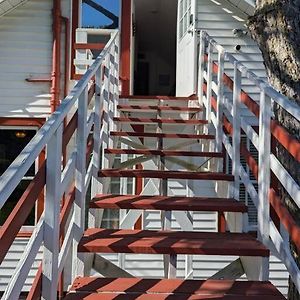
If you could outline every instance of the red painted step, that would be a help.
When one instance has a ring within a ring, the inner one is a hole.
[[[155,100],[174,101],[189,101],[198,100],[198,97],[196,96],[184,97],[166,96],[159,96],[137,95],[120,95],[120,100],[124,99],[137,100]]]
[[[166,279],[119,278],[80,277],[75,280],[66,299],[151,299],[186,299],[223,299],[270,300],[285,300],[284,296],[269,282],[245,281],[217,280],[206,280],[208,281],[196,280]]]
[[[212,172],[202,172],[180,171],[171,171],[149,170],[141,170],[119,169],[103,169],[98,172],[99,177],[128,177],[145,178],[176,179],[180,179],[203,180],[211,180],[230,181],[234,181],[234,176],[222,173]]]
[[[127,137],[125,136],[133,137],[152,138],[156,138],[185,139],[197,139],[214,140],[215,136],[213,135],[199,134],[187,134],[167,133],[161,133],[141,132],[129,132],[117,131],[114,131],[110,132],[111,137],[112,136],[116,136]]]
[[[142,155],[147,155],[168,156],[179,156],[198,157],[223,157],[223,154],[219,152],[204,152],[192,151],[162,150],[141,149],[105,149],[105,153],[110,154],[129,154],[135,155],[133,154]]]
[[[167,124],[176,124],[197,125],[201,125],[208,124],[208,121],[206,120],[201,120],[191,119],[187,120],[181,119],[164,119],[150,118],[146,118],[126,117],[114,117],[113,120],[117,122],[132,123],[137,123],[150,124],[154,123]]]
[[[141,149],[105,149],[105,153],[110,154],[134,154],[149,155],[170,156],[182,156],[213,157],[223,157],[223,154],[219,152],[205,152],[187,151],[167,150],[161,150]]]
[[[131,209],[154,210],[162,210],[166,211],[177,210],[182,211],[186,210],[191,211],[204,211],[227,212],[236,212],[247,213],[247,206],[243,203],[230,198],[193,197],[157,196],[135,195],[124,195],[100,194],[95,196],[93,200],[90,204],[90,208],[113,209]]]
[[[197,112],[202,111],[202,108],[198,107],[189,107],[169,106],[162,106],[134,105],[118,105],[117,108],[122,111],[129,112],[136,111],[140,112],[159,111],[164,111],[168,112],[172,111],[177,112],[175,111],[184,112]]]
[[[262,244],[249,234],[243,233],[217,233],[213,232],[209,233],[200,232],[172,231],[132,230],[92,228],[85,231],[84,235],[78,245],[78,252],[109,253],[125,253],[148,254],[179,254],[202,255],[215,255],[258,256],[269,256],[269,250]]]

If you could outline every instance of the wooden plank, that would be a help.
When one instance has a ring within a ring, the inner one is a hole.
[[[117,108],[122,111],[130,111],[128,112],[135,111],[139,111],[137,112],[145,111],[143,112],[152,111],[173,111],[192,112],[197,112],[202,111],[202,108],[198,107],[189,107],[169,106],[160,106],[142,105],[118,105]]]
[[[93,228],[86,231],[78,246],[78,252],[115,253],[128,253],[151,254],[167,254],[216,255],[261,256],[269,256],[269,250],[265,248],[262,244],[250,235],[243,233],[214,233],[192,232],[157,231],[141,230],[114,230]]]
[[[133,137],[154,138],[166,138],[185,139],[199,139],[212,140],[216,137],[214,135],[200,134],[186,134],[166,133],[160,133],[140,132],[132,132],[112,131],[114,132],[110,132],[111,136],[120,136],[124,137],[128,136]]]
[[[115,117],[114,116],[113,121],[117,122],[132,123],[141,123],[145,124],[146,123],[150,124],[154,123],[163,124],[174,124],[197,125],[203,125],[208,124],[208,121],[206,120],[191,119],[187,120],[181,119],[161,119],[151,118],[147,118],[121,117]]]
[[[81,49],[85,50],[86,49],[99,50],[103,50],[105,46],[105,44],[103,43],[74,43],[73,47],[75,48],[73,49]]]
[[[162,101],[160,100],[169,101],[185,101],[198,100],[198,97],[196,96],[184,97],[166,96],[154,95],[149,96],[143,95],[126,95],[122,94],[124,95],[120,95],[120,99],[139,100],[153,100]]]
[[[105,149],[105,153],[110,154],[127,154],[148,155],[169,156],[179,156],[198,157],[223,157],[223,154],[220,152],[205,152],[195,151],[165,150],[140,149]]]
[[[113,195],[109,194],[107,195],[97,195],[90,204],[90,208],[117,209],[131,209],[168,210],[208,211],[229,212],[247,212],[247,206],[240,202],[227,198],[192,197],[159,196],[131,195]]]
[[[211,280],[211,279],[218,280],[235,280],[240,278],[245,272],[242,264],[240,258],[237,259],[229,264],[224,268],[220,270],[208,279]]]
[[[203,295],[197,295],[183,294],[179,295],[175,294],[169,295],[171,294],[134,294],[130,293],[126,294],[110,293],[103,293],[98,294],[94,293],[79,293],[73,294],[69,293],[65,299],[68,300],[77,300],[81,299],[90,300],[131,300],[135,299],[144,300],[154,300],[152,299],[159,300],[206,300],[210,299],[219,300],[241,300],[241,295],[215,295],[211,296]],[[280,296],[264,296],[257,295],[253,296],[242,296],[243,298],[245,300],[281,300],[286,299]]]
[[[201,280],[164,279],[121,278],[111,278],[89,277],[81,277],[76,278],[70,290],[72,292],[87,292],[102,293],[106,292],[119,293],[125,292],[129,294],[132,293],[163,294],[172,294],[176,293],[179,297],[180,294],[207,295],[214,295],[227,294],[243,296],[256,296],[260,295],[282,297],[281,299],[285,299],[281,294],[270,282],[248,281],[220,280],[216,280],[210,279],[205,281]]]
[[[213,172],[202,172],[180,171],[171,171],[149,170],[135,170],[113,169],[103,169],[98,172],[98,176],[107,177],[139,177],[146,178],[177,179],[205,180],[233,181],[233,176],[221,173]]]

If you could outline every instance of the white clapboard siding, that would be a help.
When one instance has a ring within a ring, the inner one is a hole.
[[[261,53],[255,41],[250,38],[249,34],[242,36],[235,36],[232,29],[242,29],[247,31],[246,22],[248,16],[247,13],[250,9],[251,6],[244,1],[240,1],[240,2],[232,0],[233,4],[227,1],[197,0],[198,9],[197,20],[197,28],[203,30],[207,31],[209,35],[225,48],[228,52],[232,54],[248,68],[261,78],[266,78],[266,73]],[[258,90],[242,86],[242,87],[253,99],[258,100],[259,96]],[[225,73],[231,77],[233,77],[233,67],[229,62],[225,62]],[[235,49],[236,44],[241,46],[241,50],[237,51]],[[244,11],[238,8],[240,6]]]
[[[12,245],[9,250],[4,260],[0,266],[0,292],[4,291],[11,277],[14,273],[16,267],[20,258],[23,253],[26,246],[28,242],[28,238],[17,238]],[[27,279],[24,286],[23,291],[29,291],[42,258],[42,254],[41,250],[38,254]]]
[[[29,0],[1,0],[0,3],[0,17],[10,12],[19,6],[24,4]]]
[[[0,117],[46,117],[50,112],[50,83],[32,83],[26,81],[26,78],[50,78],[52,66],[52,41],[53,37],[52,24],[52,14],[53,0],[33,0],[29,1],[11,0],[0,1],[0,100]],[[62,0],[62,14],[70,19],[71,4],[71,0]],[[8,8],[10,4],[16,8],[3,15],[1,10],[3,4]],[[64,55],[64,40],[62,37],[62,55]],[[62,59],[62,76],[64,72]],[[61,27],[64,35],[64,26]],[[22,2],[22,6],[17,4]]]

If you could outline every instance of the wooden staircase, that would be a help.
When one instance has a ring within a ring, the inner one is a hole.
[[[193,211],[243,214],[247,214],[247,207],[241,202],[231,197],[209,197],[201,195],[192,197],[174,196],[168,196],[168,179],[177,179],[220,182],[226,183],[230,186],[234,179],[232,175],[223,172],[223,153],[209,150],[200,147],[204,141],[213,141],[214,137],[202,128],[208,124],[207,120],[199,119],[202,109],[198,106],[194,98],[178,98],[160,97],[140,99],[140,105],[138,97],[132,97],[127,103],[117,105],[121,116],[115,116],[114,120],[122,130],[109,132],[111,137],[136,138],[144,145],[145,139],[152,139],[157,148],[145,149],[122,149],[111,147],[103,150],[106,157],[116,155],[126,155],[145,156],[151,159],[157,159],[157,169],[115,169],[110,166],[104,166],[98,173],[100,179],[109,178],[151,178],[160,179],[160,195],[126,195],[98,194],[90,204],[90,209],[157,210],[164,212],[162,219],[162,230],[124,229],[87,228],[78,246],[78,251],[82,253],[120,253],[143,254],[163,254],[165,258],[170,257],[167,261],[168,269],[166,273],[168,279],[114,278],[77,277],[65,299],[71,300],[84,299],[169,299],[219,299],[234,300],[241,299],[250,300],[285,299],[270,282],[260,281],[206,280],[208,281],[174,279],[176,275],[176,265],[177,255],[218,255],[251,257],[256,258],[269,256],[269,250],[252,235],[244,232],[220,232],[176,231],[165,225],[171,222],[170,217],[172,211],[188,212]],[[215,170],[202,169],[195,171],[178,169],[174,170],[168,169],[166,159],[172,156],[186,158],[198,158],[217,159],[219,167]],[[199,151],[184,150],[164,149],[167,139],[193,140],[200,141]],[[135,131],[135,124],[142,124],[144,131]],[[148,131],[147,126],[154,126],[155,131]],[[185,131],[189,125],[190,130]],[[183,120],[182,116],[188,117]]]

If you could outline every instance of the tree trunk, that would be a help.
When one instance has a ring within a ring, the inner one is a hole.
[[[252,36],[257,41],[263,56],[269,81],[274,88],[286,96],[292,101],[300,105],[300,0],[256,0],[255,15],[249,18],[248,26]],[[275,104],[274,109],[275,119],[299,140],[300,132],[300,123],[293,118],[279,106]],[[299,185],[300,183],[300,166],[282,146],[277,143],[276,148],[277,156],[283,165],[293,177]],[[298,224],[300,224],[300,210],[281,185],[279,191],[281,199],[286,205]],[[289,300],[299,300],[300,296],[290,279],[289,292]],[[299,251],[291,242],[291,251],[296,261],[300,266]]]

